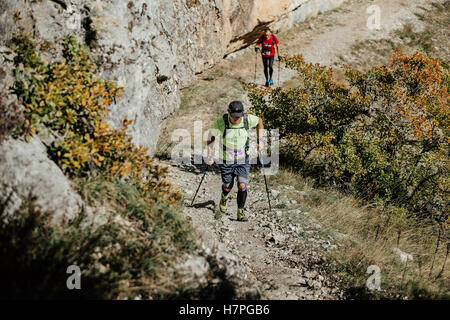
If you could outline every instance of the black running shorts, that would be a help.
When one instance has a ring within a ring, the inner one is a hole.
[[[234,177],[238,177],[239,182],[245,182],[242,180],[247,180],[249,174],[250,168],[250,164],[247,160],[246,163],[234,163],[230,164],[224,163],[219,165],[221,172],[222,181],[223,183],[228,185],[232,182]]]

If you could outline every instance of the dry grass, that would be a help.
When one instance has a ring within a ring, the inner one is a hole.
[[[297,88],[302,84],[302,80],[298,77],[294,77],[289,80],[285,81],[282,86],[285,89],[293,89]]]
[[[439,58],[444,61],[448,61],[450,57],[448,42],[450,35],[448,26],[450,23],[450,1],[447,1],[442,4],[432,3],[432,9],[422,8],[422,13],[415,13],[418,18],[424,25],[424,29],[421,31],[416,30],[416,26],[410,23],[404,24],[402,28],[394,31],[390,35],[389,39],[357,41],[352,45],[352,55],[340,57],[341,62],[350,64],[353,66],[364,70],[373,66],[385,65],[389,61],[394,49],[404,53],[409,54],[415,51],[421,51],[431,56]]]
[[[158,140],[156,155],[160,157],[168,157],[176,142],[172,142],[172,133],[177,129],[188,129],[193,137],[194,121],[200,121],[204,132],[211,127],[213,121],[226,112],[229,103],[234,100],[239,100],[244,101],[245,106],[247,99],[247,93],[242,86],[242,82],[249,82],[253,81],[254,69],[254,53],[248,50],[247,51],[232,59],[222,61],[219,65],[199,75],[199,79],[191,86],[182,90],[180,107],[167,122],[163,131]]]
[[[331,189],[318,189],[314,187],[312,181],[304,179],[291,170],[281,169],[278,174],[271,179],[271,186],[276,189],[278,184],[294,186],[294,190],[302,191],[296,198],[290,195],[291,199],[296,199],[304,210],[309,212],[311,217],[315,218],[330,234],[339,235],[336,239],[337,249],[331,252],[329,256],[330,267],[328,271],[339,275],[342,280],[341,284],[347,291],[347,298],[389,298],[430,299],[450,298],[450,270],[447,263],[447,268],[443,268],[446,258],[448,244],[444,233],[440,235],[441,240],[436,253],[436,246],[439,235],[437,228],[429,223],[424,223],[413,217],[408,217],[406,213],[395,209],[384,210],[375,203],[367,204],[358,203],[358,200]],[[365,273],[370,265],[377,265],[381,270],[381,292],[371,292],[366,289],[366,282],[369,276]],[[393,252],[394,247],[413,256],[413,261],[408,260],[407,264],[401,262],[399,255]]]

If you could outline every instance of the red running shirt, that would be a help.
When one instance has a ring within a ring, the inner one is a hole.
[[[265,35],[259,38],[256,44],[257,46],[261,44],[262,44],[262,57],[267,58],[275,55],[275,44],[279,44],[279,42],[277,38],[272,34],[270,38],[268,39],[265,38]]]

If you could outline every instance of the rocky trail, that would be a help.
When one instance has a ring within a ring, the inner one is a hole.
[[[263,180],[254,171],[249,180],[249,196],[247,200],[247,215],[250,221],[242,222],[236,221],[236,196],[231,192],[226,215],[218,213],[217,206],[219,201],[221,184],[219,169],[215,165],[206,175],[193,206],[189,207],[199,182],[204,166],[197,167],[182,165],[172,168],[170,177],[176,186],[183,190],[187,199],[185,213],[199,236],[201,242],[207,253],[212,250],[219,250],[227,254],[221,253],[232,273],[239,281],[256,284],[262,291],[264,299],[339,299],[339,289],[332,286],[321,273],[319,266],[324,262],[322,251],[337,248],[332,243],[332,237],[325,237],[321,233],[321,226],[313,219],[308,217],[308,212],[301,210],[296,200],[286,200],[298,196],[302,196],[304,192],[296,190],[289,186],[278,186],[279,190],[272,189],[271,194],[272,212],[269,212],[268,204]],[[292,214],[303,221],[300,226],[286,222]]]
[[[273,182],[270,175],[268,179],[271,190],[272,212],[269,212],[263,177],[258,169],[252,170],[249,179],[249,195],[247,201],[248,222],[236,222],[236,187],[231,191],[227,214],[221,215],[216,211],[220,197],[221,183],[220,174],[217,166],[208,171],[193,206],[188,207],[200,181],[205,165],[177,165],[166,160],[160,160],[171,168],[169,179],[185,196],[185,216],[190,220],[206,253],[218,250],[229,273],[248,285],[248,290],[259,290],[265,299],[340,299],[344,295],[334,284],[333,276],[323,272],[327,251],[336,249],[335,238],[302,208],[301,199],[308,196],[308,190],[295,190],[291,186]],[[422,0],[405,1],[399,0],[350,0],[340,8],[303,23],[279,35],[283,57],[301,52],[307,61],[330,65],[339,60],[339,56],[352,55],[351,47],[356,40],[377,39],[388,36],[391,31],[400,27],[404,23],[416,23],[418,18],[413,13],[428,5],[430,1]],[[240,86],[240,82],[253,82],[255,57],[252,47],[228,56],[222,63],[201,75],[195,84],[185,90],[184,106],[168,121],[159,151],[167,151],[173,144],[167,142],[172,131],[176,128],[184,128],[195,121],[202,121],[204,132],[215,118],[221,115],[230,101],[238,99],[249,105],[245,92]],[[366,10],[369,5],[379,5],[381,9],[381,29],[377,31],[368,30],[366,26],[367,17]],[[280,82],[285,84],[296,75],[291,71],[281,67]],[[262,66],[259,59],[257,83],[263,84]],[[274,80],[277,81],[278,62],[276,60]]]

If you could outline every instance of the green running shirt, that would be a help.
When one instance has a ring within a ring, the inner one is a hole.
[[[244,127],[244,117],[239,124],[235,125],[231,123],[229,115],[228,116],[230,130],[227,133],[223,142],[225,147],[226,145],[227,151],[220,151],[221,159],[227,161],[231,161],[240,159],[245,158],[245,146],[247,139],[247,132]],[[216,137],[216,139],[223,135],[225,128],[225,123],[223,117],[219,117],[214,123],[211,129],[211,134]],[[259,117],[249,114],[247,115],[248,121],[248,128],[251,129],[257,126],[259,121]]]

